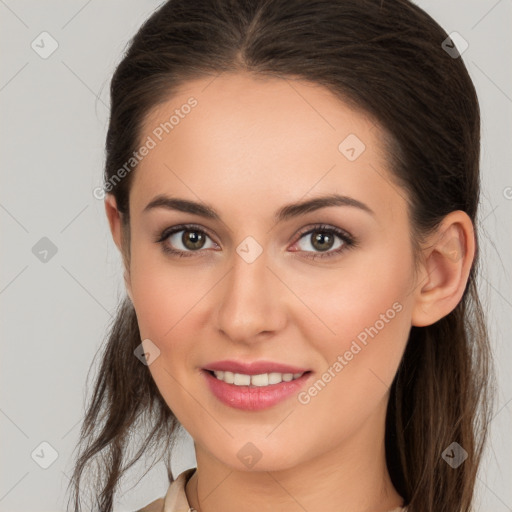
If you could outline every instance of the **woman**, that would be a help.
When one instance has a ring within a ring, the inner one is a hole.
[[[109,334],[102,365],[82,429],[83,448],[73,473],[74,509],[78,509],[81,474],[98,455],[102,456],[92,507],[111,512],[115,487],[126,469],[151,449],[165,458],[170,485],[166,494],[145,507],[143,511],[233,511],[280,510],[450,512],[471,510],[475,481],[489,421],[490,358],[487,333],[476,287],[478,246],[476,219],[479,191],[479,110],[475,89],[453,41],[431,17],[407,0],[211,0],[194,4],[173,0],[162,5],[140,28],[113,77],[105,175],[105,206],[112,236],[123,257],[127,294]],[[193,437],[198,466],[173,477],[169,457],[180,425]],[[129,458],[125,453],[134,433],[144,432],[148,429],[139,451]]]

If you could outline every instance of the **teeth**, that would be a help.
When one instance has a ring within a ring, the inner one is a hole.
[[[224,371],[213,371],[216,378],[230,384],[241,386],[248,386],[250,385],[260,387],[281,383],[282,381],[289,382],[302,376],[304,373],[284,373],[284,374],[275,372],[255,375],[249,375]]]
[[[246,375],[235,373],[234,376],[234,384],[239,386],[246,385],[250,385],[251,379],[250,375]]]

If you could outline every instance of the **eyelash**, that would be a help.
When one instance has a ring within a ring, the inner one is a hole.
[[[319,252],[306,255],[305,257],[313,260],[329,258],[336,256],[349,249],[357,246],[357,242],[355,238],[350,235],[344,230],[323,224],[319,224],[310,228],[306,231],[299,234],[298,241],[306,235],[317,232],[337,235],[344,243],[338,249],[323,253]],[[155,242],[161,244],[164,252],[171,255],[179,257],[190,257],[201,251],[185,251],[172,249],[164,243],[172,235],[184,231],[192,231],[201,233],[211,238],[206,231],[197,225],[191,224],[186,224],[167,228],[157,236]],[[299,250],[295,252],[303,252]],[[309,251],[304,252],[309,253]]]

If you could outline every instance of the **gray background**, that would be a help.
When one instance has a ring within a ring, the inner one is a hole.
[[[0,0],[0,43],[3,49],[0,83],[2,185],[0,189],[1,257],[0,282],[1,331],[0,412],[1,446],[0,511],[64,510],[64,492],[72,466],[72,456],[81,423],[87,373],[117,305],[124,293],[120,258],[109,232],[102,201],[93,198],[93,188],[100,186],[108,115],[110,77],[128,41],[146,17],[162,2],[154,0],[52,1]],[[512,0],[421,1],[416,2],[437,20],[447,32],[458,31],[470,45],[462,54],[479,94],[482,113],[482,156],[483,192],[480,225],[484,231],[482,256],[485,266],[480,285],[488,309],[499,383],[491,441],[478,483],[481,511],[498,512],[512,511],[512,451],[510,441],[512,418],[512,345],[510,341],[512,309],[511,277],[512,245],[512,175],[511,171],[512,99],[511,34]],[[142,463],[124,480],[116,510],[134,510],[165,494],[167,484],[161,463],[138,482],[145,469]],[[190,436],[185,432],[172,466],[175,474],[195,465]],[[30,45],[45,30],[59,43],[56,51],[44,60]],[[46,236],[58,250],[44,262],[32,250]],[[52,450],[41,442],[50,443],[58,457],[46,470],[34,461],[50,463]]]

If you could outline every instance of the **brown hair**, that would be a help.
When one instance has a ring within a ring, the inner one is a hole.
[[[111,81],[111,114],[106,143],[105,182],[109,184],[140,144],[141,128],[148,111],[166,100],[187,80],[232,72],[302,79],[325,86],[343,101],[373,117],[390,140],[388,155],[393,174],[408,196],[414,243],[437,227],[445,215],[454,210],[465,210],[475,227],[479,194],[480,116],[476,92],[462,59],[446,52],[442,45],[449,35],[425,12],[407,0],[207,0],[201,1],[169,0],[150,16],[134,36]],[[476,477],[491,418],[493,373],[487,330],[476,286],[478,247],[477,253],[462,300],[452,312],[431,326],[411,328],[408,344],[390,391],[385,433],[387,465],[393,482],[411,512],[465,512],[471,510]],[[86,467],[100,456],[93,499],[95,507],[104,512],[113,510],[113,496],[121,477],[143,454],[155,449],[165,461],[171,483],[170,454],[180,424],[163,399],[147,368],[133,354],[141,342],[135,311],[126,297],[111,327],[80,435],[81,450],[70,484],[74,493],[74,510],[80,510],[80,482]],[[129,192],[135,169],[107,191],[113,194],[123,218],[125,263],[129,264]],[[440,455],[454,441],[468,452],[468,459],[455,470]],[[147,431],[136,454],[127,458],[125,451],[133,442],[133,434]]]

